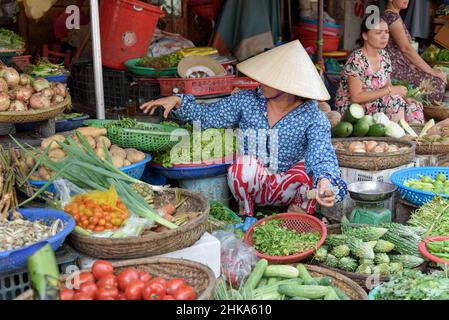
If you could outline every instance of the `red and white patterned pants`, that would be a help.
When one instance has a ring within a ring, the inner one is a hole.
[[[237,158],[228,171],[228,184],[232,193],[238,202],[242,214],[250,216],[254,214],[254,205],[263,206],[288,206],[292,204],[299,206],[307,213],[312,214],[315,212],[316,200],[307,200],[306,193],[313,188],[313,179],[305,173],[305,162],[299,162],[289,170],[285,172],[277,174],[271,174],[262,162],[258,161],[255,157],[247,156],[243,156]]]

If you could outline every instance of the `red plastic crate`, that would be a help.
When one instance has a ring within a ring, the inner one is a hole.
[[[173,78],[157,78],[161,88],[161,96],[169,96],[177,93],[182,94],[191,94],[195,96],[203,96],[230,93],[233,89],[233,82],[236,76],[232,75],[227,75],[229,76],[202,78],[191,79]]]
[[[31,63],[31,55],[27,55],[23,56],[15,56],[11,58],[13,63],[19,68],[22,70]]]
[[[233,89],[238,88],[244,90],[253,90],[257,89],[260,85],[261,84],[251,78],[245,77],[236,77],[233,82]]]

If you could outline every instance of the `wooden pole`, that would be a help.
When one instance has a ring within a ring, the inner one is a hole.
[[[317,54],[317,59],[319,64],[323,64],[323,37],[324,17],[324,0],[318,0],[318,27]]]
[[[291,0],[287,0],[288,8],[288,14],[289,26],[290,40],[293,40],[294,38],[293,32],[292,19],[292,15]]]

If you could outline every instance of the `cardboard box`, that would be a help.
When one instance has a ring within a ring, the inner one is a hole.
[[[447,49],[449,49],[449,20],[440,30],[435,37],[435,41],[439,44]]]

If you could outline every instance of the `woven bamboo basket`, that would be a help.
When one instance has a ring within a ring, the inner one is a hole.
[[[391,278],[388,276],[377,276],[374,278],[370,278],[374,276],[368,276],[357,273],[349,272],[344,271],[339,269],[326,266],[321,264],[316,264],[329,269],[333,271],[341,274],[347,277],[352,280],[368,292],[372,289],[367,286],[370,286],[371,282],[377,282],[375,286],[384,282],[388,282]],[[327,231],[328,229],[328,234],[341,234],[341,229],[339,224],[335,224],[337,225],[332,225],[328,226]],[[418,268],[423,271],[427,268],[425,263]]]
[[[197,294],[197,300],[212,300],[216,281],[214,273],[210,268],[202,264],[195,262],[181,259],[163,258],[146,258],[144,259],[131,260],[114,262],[113,265],[117,273],[128,267],[134,267],[139,271],[143,271],[147,272],[154,277],[161,277],[166,279],[179,278],[185,279],[188,284],[194,288]],[[31,289],[18,296],[15,300],[33,300],[33,290]],[[89,272],[92,270],[88,269],[86,270],[82,270],[82,272]],[[68,276],[63,276],[61,280],[66,280]]]
[[[343,145],[345,149],[349,146],[349,144],[355,141],[368,141],[385,142],[389,144],[397,145],[399,148],[408,147],[408,151],[402,151],[386,153],[355,153],[340,149],[336,149],[336,153],[340,166],[342,167],[373,171],[376,171],[396,168],[409,163],[415,158],[415,149],[416,147],[414,143],[408,141],[404,141],[392,138],[380,138],[366,137],[364,138],[343,138],[331,139],[334,146],[338,143]]]
[[[69,239],[73,247],[81,253],[94,258],[119,260],[149,257],[163,254],[183,249],[191,246],[198,241],[207,230],[209,211],[209,203],[202,195],[185,190],[181,190],[181,195],[187,199],[176,211],[180,213],[184,212],[188,213],[197,212],[201,214],[185,225],[172,230],[158,233],[146,230],[142,236],[114,239],[100,238],[85,236],[75,232],[71,234]],[[164,189],[160,192],[155,192],[154,205],[156,209],[168,203],[175,203],[175,189]]]
[[[327,276],[332,279],[332,284],[343,292],[352,300],[367,300],[368,298],[367,294],[363,288],[358,284],[352,280],[348,277],[344,275],[340,271],[332,270],[327,267],[318,266],[314,265],[306,265],[307,270],[308,270],[312,277],[320,277]]]
[[[429,119],[434,119],[436,122],[445,120],[445,119],[449,118],[449,108],[444,107],[440,106],[428,106],[424,107],[424,114],[426,119],[431,120]]]
[[[43,121],[53,118],[62,113],[71,103],[71,98],[69,94],[64,101],[48,109],[36,110],[31,110],[20,112],[11,112],[7,111],[3,112],[0,112],[0,122],[9,123],[23,123]]]
[[[444,154],[449,153],[449,145],[447,144],[435,145],[437,144],[422,144],[418,143],[416,146],[416,154],[421,155],[427,155]]]

